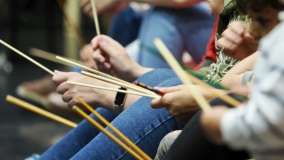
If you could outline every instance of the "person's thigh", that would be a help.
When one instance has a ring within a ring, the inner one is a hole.
[[[184,51],[187,50],[191,54],[193,58],[196,63],[200,62],[202,57],[205,53],[206,46],[211,34],[211,31],[213,27],[214,19],[210,14],[206,7],[202,4],[198,4],[191,7],[184,9],[175,9],[159,7],[153,7],[149,9],[149,10],[143,19],[139,34],[140,46],[139,56],[138,61],[142,66],[156,68],[169,67],[167,63],[163,59],[154,45],[153,40],[158,37],[163,41],[177,60],[181,61]]]
[[[177,77],[173,70],[165,68],[158,68],[160,69],[155,69],[141,76],[136,80],[139,82],[141,82],[149,86],[153,86],[162,85],[165,83],[169,83],[166,80],[170,81],[172,80],[167,80],[172,78],[175,77]],[[167,82],[163,82],[165,81]]]
[[[211,16],[211,12],[210,12],[208,4],[204,2],[194,6],[187,10],[186,9],[186,13],[178,13],[180,14],[184,14],[188,16],[185,18],[181,15],[182,16],[178,16],[176,24],[177,24],[182,36],[184,46],[184,50],[188,51],[194,61],[194,62],[198,63],[201,62],[202,58],[205,54],[206,52],[206,48],[211,35],[215,20],[215,18]]]
[[[73,129],[68,133],[58,142],[41,155],[40,158],[42,160],[57,160],[68,159],[70,158],[80,150],[93,139],[96,135],[100,133],[98,130],[87,121],[83,120],[77,127]],[[98,108],[97,111],[99,113],[105,118],[109,121],[112,121],[117,115],[112,112],[102,108]],[[103,125],[94,115],[91,115],[92,118],[98,122]]]
[[[129,44],[134,41],[137,37],[139,32],[142,19],[142,13],[137,12],[134,10],[129,6],[128,6],[121,12],[116,15],[115,16],[112,20],[110,27],[108,30],[108,35],[114,39],[114,40],[118,41],[121,45],[125,46]]]
[[[113,125],[150,156],[154,158],[159,144],[161,139],[168,133],[174,130],[180,129],[183,127],[183,123],[177,121],[174,117],[170,116],[166,109],[152,109],[150,105],[151,98],[141,98],[128,108],[116,117],[111,123]],[[133,157],[103,134],[101,133],[90,142],[71,159],[134,159]],[[177,78],[173,78],[163,82],[158,86],[169,86],[178,85],[181,83]]]

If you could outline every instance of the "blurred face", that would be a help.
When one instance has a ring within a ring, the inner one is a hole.
[[[209,3],[211,10],[213,16],[216,17],[219,15],[224,7],[224,0],[207,0],[208,4]]]
[[[278,13],[279,11],[269,6],[268,6],[261,11],[262,12],[257,13],[250,11],[248,12],[251,18],[251,23],[249,31],[250,34],[255,37],[255,41],[258,42],[259,42],[261,38],[267,35],[279,22],[278,17]]]

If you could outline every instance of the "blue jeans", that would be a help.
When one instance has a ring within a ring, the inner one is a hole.
[[[114,40],[118,41],[121,45],[125,46],[127,45],[136,39],[137,39],[142,19],[142,14],[133,10],[132,8],[128,6],[121,12],[115,16],[112,20],[111,26],[110,27],[108,31],[108,35],[114,39]]]
[[[178,129],[182,129],[184,125],[173,117],[169,115],[168,111],[165,109],[152,109],[150,105],[151,98],[142,97],[119,115],[117,115],[103,108],[98,108],[97,111],[109,121],[118,129],[150,156],[154,159],[160,140],[168,133]],[[96,159],[100,160],[109,159],[135,159],[102,133],[97,130],[84,119],[76,128],[72,130],[60,141],[45,152],[39,159],[54,160],[76,159],[85,160]],[[171,70],[167,69],[156,69],[140,77],[138,80],[139,81],[151,86],[173,86],[181,84],[179,80]],[[98,121],[92,114],[91,117]]]
[[[199,63],[206,51],[206,46],[211,34],[215,18],[213,18],[205,3],[200,3],[191,7],[183,9],[175,9],[158,7],[154,7],[150,8],[143,19],[141,29],[140,27],[139,39],[141,43],[139,54],[138,63],[143,66],[147,67],[156,68],[165,68],[170,66],[166,63],[163,59],[157,50],[153,43],[153,40],[158,37],[163,41],[172,53],[177,60],[181,62],[184,51],[188,51],[196,63]]]

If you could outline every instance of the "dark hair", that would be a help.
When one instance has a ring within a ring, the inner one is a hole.
[[[266,6],[270,6],[275,9],[281,11],[279,10],[284,10],[284,5],[277,0],[234,0],[234,2],[238,11],[244,14],[247,14],[247,10],[248,12],[249,10],[257,13],[262,11]]]

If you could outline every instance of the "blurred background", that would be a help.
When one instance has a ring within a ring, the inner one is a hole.
[[[66,134],[71,128],[62,124],[58,123],[32,112],[26,110],[15,105],[8,103],[5,99],[7,94],[17,97],[15,92],[16,86],[25,81],[33,80],[41,77],[47,74],[46,72],[4,46],[0,45],[0,132],[0,159],[11,160],[19,160],[28,157],[34,153],[41,153],[44,151]],[[57,54],[78,59],[80,46],[67,24],[57,1],[53,0],[40,1],[38,0],[0,0],[0,39],[6,42],[29,56],[28,52],[31,47],[40,49]],[[96,34],[93,20],[83,14],[77,0],[64,0],[64,7],[78,26],[83,36],[84,40],[88,43]],[[47,67],[52,70],[57,69],[62,69],[61,65],[31,56],[33,58]],[[112,20],[108,18],[99,17],[100,27],[103,34],[107,31],[109,22]]]

